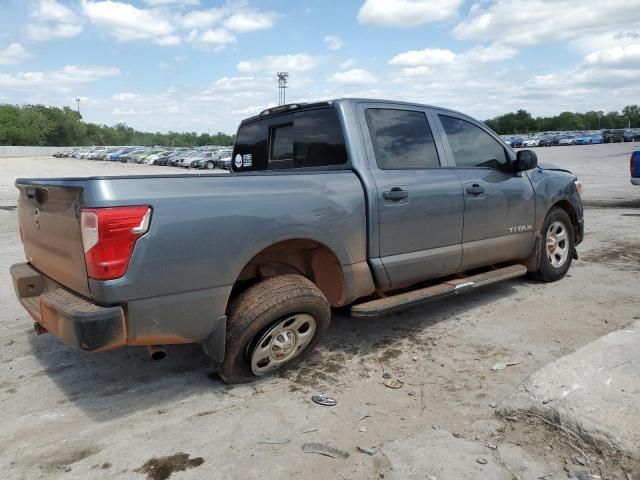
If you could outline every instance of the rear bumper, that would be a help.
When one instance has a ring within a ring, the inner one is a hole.
[[[640,177],[631,177],[631,183],[634,185],[640,185]]]
[[[85,298],[68,290],[36,270],[28,262],[12,265],[10,270],[16,295],[23,306],[32,317],[35,322],[67,344],[86,351],[101,351],[114,349],[127,344],[127,335],[124,311],[120,306],[106,307],[99,306]]]

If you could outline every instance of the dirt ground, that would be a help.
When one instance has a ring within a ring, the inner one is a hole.
[[[151,362],[143,348],[129,348],[109,353],[87,354],[67,347],[50,335],[34,336],[30,318],[14,297],[8,270],[11,264],[24,260],[16,223],[14,178],[21,176],[56,176],[164,172],[176,169],[66,159],[38,158],[0,159],[0,315],[0,479],[62,478],[241,479],[265,478],[348,479],[389,478],[394,474],[383,450],[386,443],[428,430],[442,428],[463,439],[517,444],[549,472],[548,478],[627,478],[623,461],[588,450],[592,477],[580,477],[574,449],[562,433],[534,419],[505,420],[495,417],[494,406],[514,391],[526,377],[545,364],[639,318],[638,295],[640,288],[640,188],[630,185],[628,158],[640,144],[625,144],[538,148],[539,159],[573,170],[584,182],[586,238],[578,250],[580,256],[565,279],[552,285],[518,279],[392,316],[373,320],[354,320],[343,311],[335,312],[329,334],[315,355],[296,369],[249,385],[227,386],[211,373],[208,359],[198,346],[169,347],[166,360]],[[303,443],[322,443],[349,453],[348,458],[336,458],[302,452]],[[315,405],[309,397],[316,392],[331,395],[339,402],[334,408]],[[399,390],[383,386],[383,372],[404,382]],[[491,370],[498,361],[516,363],[499,371]],[[357,451],[357,447],[372,449],[373,456]]]

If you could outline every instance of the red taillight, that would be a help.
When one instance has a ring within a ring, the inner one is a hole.
[[[81,213],[81,228],[87,272],[89,277],[99,280],[109,280],[122,277],[126,272],[133,249],[138,238],[148,231],[150,221],[151,207],[146,206],[133,206],[89,209],[83,209]]]
[[[631,157],[630,158],[630,175],[632,178],[636,175],[635,170],[635,153],[632,153]]]

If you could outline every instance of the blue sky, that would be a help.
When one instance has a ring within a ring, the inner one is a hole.
[[[122,121],[138,129],[154,131],[180,130],[234,132],[240,120],[278,102],[275,73],[283,69],[291,74],[287,101],[311,101],[344,96],[357,96],[415,101],[457,109],[483,119],[522,107],[536,114],[554,114],[561,111],[612,110],[640,101],[640,11],[637,0],[504,0],[500,1],[428,0],[296,0],[226,0],[0,0],[0,102],[75,106],[75,97],[80,97],[83,116],[91,122],[112,124]]]

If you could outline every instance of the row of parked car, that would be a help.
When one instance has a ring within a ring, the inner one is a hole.
[[[514,148],[522,148],[577,145],[586,145],[606,143],[616,143],[640,141],[640,130],[620,130],[610,130],[583,132],[547,132],[524,137],[520,136],[502,136],[505,142]]]
[[[232,147],[224,146],[207,146],[192,148],[142,147],[131,146],[123,147],[96,146],[92,147],[77,148],[57,153],[53,156],[61,158],[68,157],[95,160],[110,161],[118,161],[124,163],[131,163],[180,167],[187,168],[212,169],[219,168],[229,170],[231,161]]]

